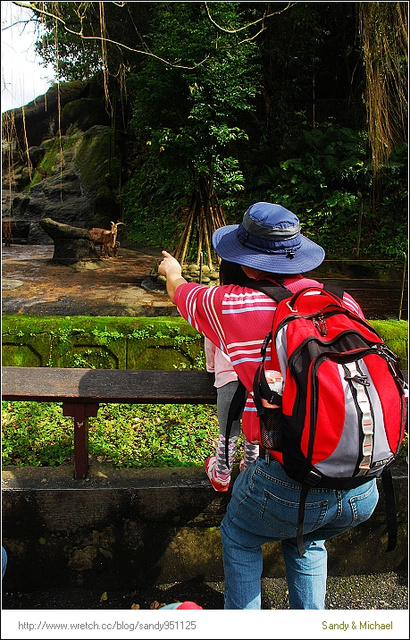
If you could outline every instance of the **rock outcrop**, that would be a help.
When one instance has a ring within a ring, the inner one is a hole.
[[[3,133],[2,218],[11,222],[29,225],[29,232],[24,240],[31,244],[50,244],[52,240],[40,223],[45,217],[59,223],[79,227],[87,230],[95,226],[110,229],[110,220],[120,220],[122,212],[118,197],[121,185],[121,168],[122,162],[121,137],[112,126],[105,110],[103,93],[96,82],[72,82],[53,87],[44,95],[20,109],[11,110],[3,114]]]

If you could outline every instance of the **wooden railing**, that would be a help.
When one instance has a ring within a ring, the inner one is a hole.
[[[63,415],[74,417],[74,478],[86,478],[88,466],[88,418],[97,416],[100,403],[153,404],[216,404],[216,390],[213,385],[214,376],[203,371],[90,369],[32,367],[2,367],[2,399],[8,401],[58,402],[63,404]]]

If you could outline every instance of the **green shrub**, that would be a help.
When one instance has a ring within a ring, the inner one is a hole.
[[[120,467],[165,467],[202,466],[206,458],[214,452],[219,431],[215,405],[153,405],[101,404],[97,417],[89,419],[89,454],[100,462],[111,462]],[[58,403],[12,402],[3,401],[3,436],[2,459],[4,466],[55,466],[72,462],[74,436],[73,418],[62,416],[62,405]],[[237,448],[237,460],[241,457],[242,447]]]

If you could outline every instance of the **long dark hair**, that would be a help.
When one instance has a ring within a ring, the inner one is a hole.
[[[241,286],[245,286],[249,283],[249,279],[239,264],[227,261],[222,259],[220,264],[219,271],[219,280],[221,285],[235,284]]]

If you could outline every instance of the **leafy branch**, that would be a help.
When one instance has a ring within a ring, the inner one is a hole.
[[[269,18],[282,13],[297,4],[296,2],[288,2],[286,7],[277,11],[268,14],[266,9],[263,16],[254,21],[240,27],[233,29],[224,28],[214,20],[210,13],[208,2],[205,2],[205,6],[208,18],[213,25],[219,30],[224,33],[232,34],[236,34],[253,26],[257,24],[262,23],[262,25],[258,32],[254,35],[243,40],[238,43],[242,44],[245,42],[250,42],[254,40],[267,28],[265,25],[265,20]]]
[[[37,15],[41,17],[47,17],[52,19],[61,24],[66,32],[72,35],[80,38],[85,41],[95,41],[104,44],[108,43],[119,47],[128,51],[150,57],[172,67],[191,70],[203,65],[205,61],[209,58],[209,53],[199,62],[189,65],[185,65],[174,63],[159,56],[148,50],[144,50],[131,47],[117,40],[113,40],[104,35],[85,35],[83,32],[83,26],[79,31],[69,28],[66,20],[55,13],[51,13],[37,6],[38,3],[29,3],[17,1],[12,4],[31,10]],[[124,7],[126,3],[113,3],[117,6]],[[79,15],[81,25],[84,17]],[[100,2],[99,5],[105,4]]]

